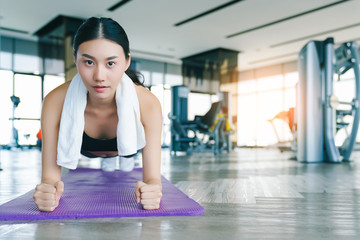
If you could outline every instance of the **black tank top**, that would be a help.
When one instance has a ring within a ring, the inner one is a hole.
[[[90,152],[102,151],[100,152],[107,151],[118,151],[117,146],[117,140],[116,138],[110,139],[97,139],[89,137],[84,131],[82,139],[81,154],[88,157],[97,157],[97,156]]]
[[[89,137],[84,131],[81,149],[81,154],[87,157],[93,158],[100,157],[95,153],[98,152],[116,152],[116,154],[111,154],[109,157],[117,156],[118,149],[117,148],[117,139],[116,137],[112,139],[97,139]],[[142,151],[140,150],[139,150],[135,153],[130,155],[122,156],[123,157],[128,158],[136,156],[138,152]]]

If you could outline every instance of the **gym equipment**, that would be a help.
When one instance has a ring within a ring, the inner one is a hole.
[[[305,45],[299,54],[298,68],[299,72],[299,81],[298,85],[296,113],[297,117],[297,160],[301,162],[336,162],[349,161],[355,144],[359,123],[360,112],[359,111],[360,87],[359,63],[358,48],[357,44],[353,42],[347,42],[342,44],[334,50],[334,38],[329,38],[324,41],[311,41]],[[339,102],[333,94],[334,80],[334,74],[341,75],[353,68],[355,79],[354,99],[350,102]],[[341,146],[335,146],[335,136],[338,129],[352,125],[351,132]],[[351,110],[337,110],[336,108],[339,104],[351,106]],[[343,116],[352,116],[353,120],[351,124],[343,121]]]
[[[172,116],[177,118],[180,122],[188,121],[188,96],[190,92],[189,88],[187,86],[181,85],[179,86],[172,86],[171,89],[171,96],[172,94],[171,102],[171,106],[172,106],[171,110],[171,114]]]
[[[20,98],[14,95],[10,97],[10,98],[13,103],[12,116],[13,117],[8,120],[11,120],[12,124],[12,135],[11,140],[9,145],[10,149],[12,147],[20,147],[18,139],[18,132],[16,128],[15,129],[14,121],[16,120],[15,117],[15,110],[18,106],[20,102]]]
[[[188,109],[187,105],[189,92],[190,92],[188,87],[182,85],[180,86],[175,86],[171,87],[171,96],[172,94],[171,103],[171,113],[169,114],[169,118],[171,121],[171,139],[170,150],[176,154],[177,151],[187,151],[189,148],[189,155],[190,153],[190,147],[191,143],[198,141],[193,138],[188,138],[188,131],[181,127],[181,122],[184,122],[188,120]]]
[[[40,121],[40,119],[38,118],[21,118],[15,117],[15,111],[21,101],[20,102],[20,98],[14,95],[10,97],[10,98],[13,103],[13,106],[12,117],[8,119],[12,122],[12,132],[10,141],[8,145],[2,146],[5,148],[9,150],[9,149],[16,148],[25,149],[34,147],[34,145],[26,144],[20,144],[19,141],[18,129],[15,126],[15,121],[21,120]],[[28,133],[23,135],[25,138],[26,139],[28,140],[30,136]]]
[[[220,126],[221,131],[220,132],[220,142],[221,148],[220,146],[220,151],[225,150],[229,153],[232,151],[233,147],[231,136],[231,135],[235,133],[232,122],[232,112],[233,112],[231,103],[232,99],[232,93],[228,92],[221,92],[222,96],[223,103],[222,104],[222,108],[223,126]]]
[[[187,119],[188,99],[189,90],[187,86],[174,86],[171,88],[172,94],[172,110],[168,117],[171,121],[171,144],[170,149],[176,156],[176,152],[181,151],[185,152],[189,155],[195,152],[205,152],[212,151],[215,155],[221,152],[225,147],[225,145],[221,146],[220,145],[225,142],[224,125],[224,118],[217,118],[217,116],[221,110],[222,105],[222,101],[212,103],[211,107],[207,113],[203,116],[196,116],[192,122]]]
[[[296,146],[295,142],[296,136],[296,129],[297,127],[294,121],[295,109],[293,106],[292,108],[290,108],[286,111],[282,111],[276,114],[272,119],[268,119],[267,121],[271,124],[278,141],[276,145],[281,152],[286,151],[292,151],[296,150]],[[292,139],[291,140],[287,140],[285,141],[280,138],[278,131],[274,123],[276,119],[282,120],[288,126],[290,131],[292,135]]]
[[[173,151],[176,156],[176,151],[184,151],[188,154],[186,155],[190,155],[195,151],[199,151],[198,149],[202,147],[202,142],[197,138],[196,134],[193,130],[192,133],[192,137],[189,136],[189,132],[192,128],[187,128],[181,124],[181,122],[176,117],[169,115],[169,119],[171,120],[171,143],[170,147],[171,151]]]
[[[142,168],[135,169],[131,172],[116,171],[112,172],[107,172],[97,169],[81,169],[70,170],[64,178],[65,190],[62,196],[58,207],[52,212],[40,212],[36,206],[33,197],[34,190],[31,191],[19,197],[0,206],[0,221],[29,220],[60,219],[101,218],[126,217],[170,216],[182,216],[199,215],[204,213],[204,208],[177,188],[162,176],[162,182],[163,196],[160,204],[160,208],[156,210],[144,210],[141,205],[136,202],[134,192],[136,182],[142,179]]]
[[[206,114],[202,116],[196,115],[194,121],[183,122],[184,127],[193,131],[197,136],[202,135],[201,142],[204,145],[200,148],[204,153],[205,149],[209,149],[214,152],[215,155],[220,153],[220,138],[221,136],[220,131],[222,131],[224,127],[223,125],[224,121],[224,117],[217,117],[221,110],[222,105],[222,101],[214,102]]]

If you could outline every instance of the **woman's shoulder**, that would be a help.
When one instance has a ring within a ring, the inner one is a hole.
[[[45,96],[43,104],[42,109],[42,111],[41,122],[42,120],[42,127],[49,129],[48,127],[51,126],[59,126],[60,122],[61,114],[66,94],[67,90],[69,86],[70,82],[67,82],[63,84],[54,89]]]
[[[137,94],[139,102],[141,114],[143,116],[148,116],[149,114],[153,114],[160,113],[161,115],[161,106],[160,102],[156,96],[149,90],[144,87],[139,85],[135,85],[135,87]]]
[[[50,101],[50,102],[54,101],[59,102],[60,99],[64,100],[66,95],[67,90],[71,82],[71,80],[60,85],[47,94],[44,100],[45,101]]]
[[[140,105],[151,107],[149,106],[160,106],[160,103],[158,99],[151,91],[144,87],[139,85],[135,85],[135,87],[139,101]]]
[[[51,109],[54,111],[61,111],[64,103],[67,90],[70,84],[70,80],[69,82],[66,82],[60,85],[47,94],[45,98],[44,99],[43,108],[47,110],[47,111]]]

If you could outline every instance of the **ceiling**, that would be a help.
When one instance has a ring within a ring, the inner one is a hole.
[[[61,15],[85,19],[91,16],[101,16],[110,17],[118,21],[124,28],[129,36],[132,56],[175,63],[181,63],[181,58],[217,48],[224,48],[239,51],[239,67],[240,71],[296,60],[298,51],[310,40],[322,40],[328,37],[334,37],[336,43],[360,40],[360,0],[347,1],[329,0],[246,0],[239,1],[221,0],[105,0],[97,1],[71,0],[52,1],[45,0],[0,0],[0,21],[1,35],[14,35],[25,38],[35,38],[34,33],[57,16]],[[107,10],[118,3],[124,3],[112,11]]]

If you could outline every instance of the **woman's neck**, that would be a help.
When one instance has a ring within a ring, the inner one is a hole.
[[[116,109],[116,104],[115,95],[113,98],[103,99],[96,99],[92,98],[88,93],[87,98],[87,106],[91,108],[91,109],[102,110]]]

